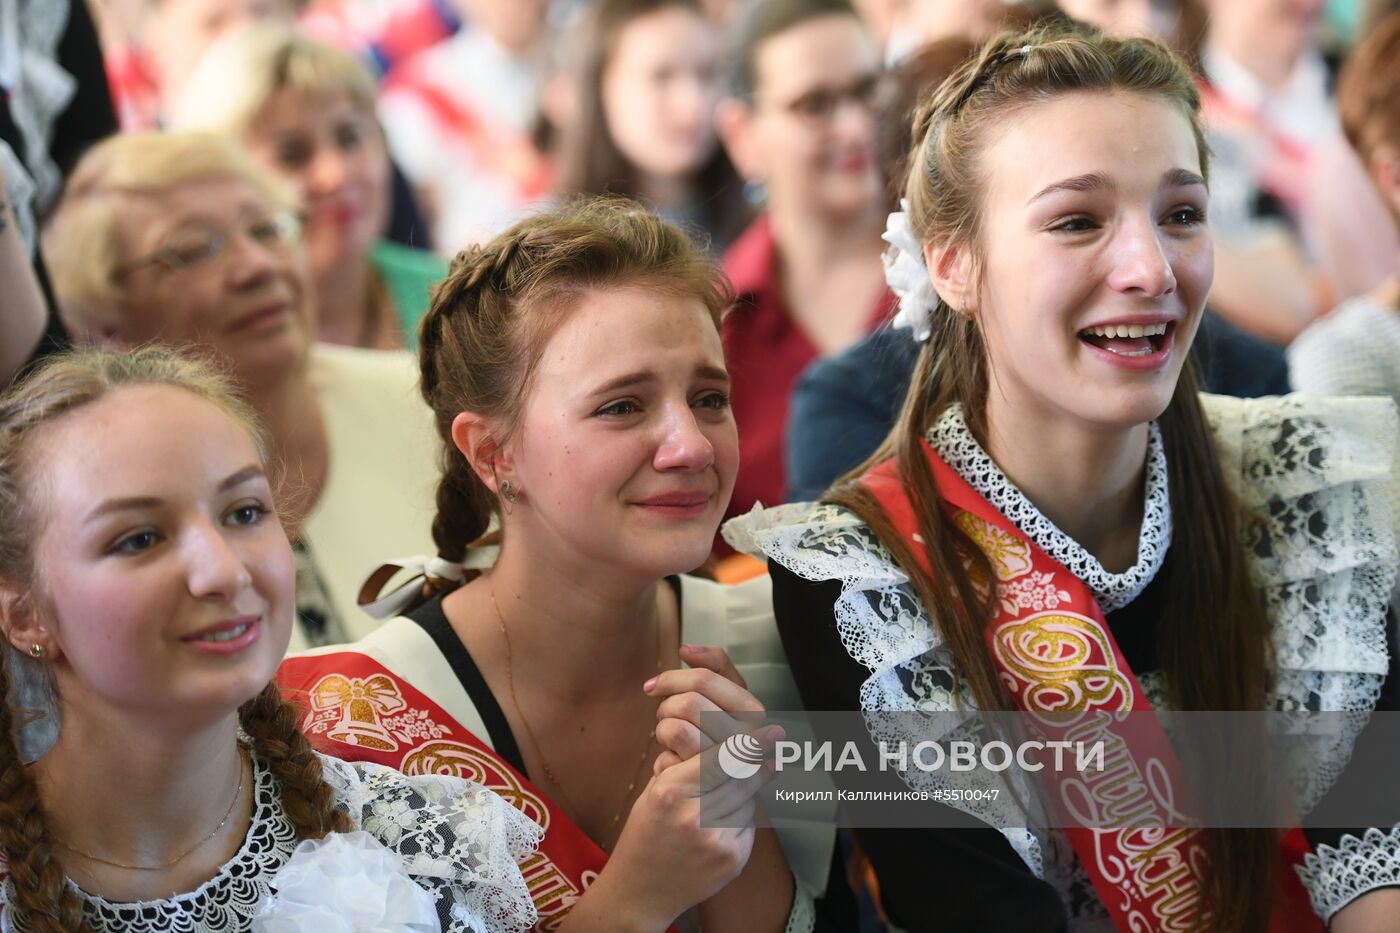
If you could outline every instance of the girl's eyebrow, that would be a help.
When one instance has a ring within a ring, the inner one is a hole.
[[[156,508],[164,501],[157,497],[141,496],[116,498],[105,500],[93,509],[85,519],[85,523],[90,523],[105,516],[118,512],[132,510]],[[261,466],[253,464],[239,470],[222,480],[217,487],[217,492],[224,492],[255,479],[265,478],[265,474]]]
[[[221,481],[217,488],[218,492],[223,492],[255,479],[265,478],[265,473],[260,465],[252,464],[241,469]]]
[[[1088,192],[1114,188],[1115,186],[1111,179],[1104,172],[1095,172],[1076,176],[1053,183],[1043,188],[1029,199],[1027,205],[1031,204],[1053,193],[1061,191],[1082,192]]]
[[[1040,190],[1027,201],[1028,205],[1050,194],[1061,191],[1082,192],[1089,192],[1115,188],[1113,181],[1104,172],[1095,172],[1076,176],[1053,183]],[[1183,168],[1173,168],[1163,174],[1160,184],[1161,188],[1195,186],[1205,186],[1205,181],[1199,174]]]
[[[105,500],[91,511],[84,522],[89,524],[107,515],[123,511],[154,508],[160,505],[162,500],[154,497],[126,497]]]

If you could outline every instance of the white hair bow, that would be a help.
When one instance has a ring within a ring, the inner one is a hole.
[[[458,583],[465,580],[467,570],[484,570],[493,566],[499,554],[499,546],[469,548],[462,562],[454,562],[435,556],[418,555],[396,559],[379,565],[368,574],[358,596],[358,603],[365,612],[377,619],[385,620],[399,615],[424,594],[424,587],[430,578]],[[405,571],[410,575],[398,586],[385,595],[379,595],[387,583]]]
[[[901,210],[888,215],[886,230],[881,238],[891,245],[882,256],[886,282],[899,299],[899,310],[892,321],[892,326],[910,328],[918,342],[926,341],[931,334],[933,312],[938,303],[938,296],[932,284],[924,258],[922,245],[909,224],[907,199],[900,202]]]

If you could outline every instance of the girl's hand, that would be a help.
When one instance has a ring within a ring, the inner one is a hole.
[[[657,712],[657,739],[664,749],[654,764],[654,775],[694,757],[736,732],[755,732],[762,723],[755,721],[755,715],[747,715],[741,720],[718,714],[737,713],[763,715],[765,708],[747,689],[747,685],[723,648],[685,645],[681,654],[691,668],[666,671],[644,684],[645,692],[662,700]],[[768,742],[776,738],[770,734]]]
[[[747,863],[754,844],[754,796],[770,777],[766,769],[743,781],[726,776],[715,761],[719,749],[713,748],[654,774],[632,808],[604,874],[624,880],[638,929],[664,928],[684,911],[709,899],[737,877]],[[700,825],[703,800],[705,825]]]

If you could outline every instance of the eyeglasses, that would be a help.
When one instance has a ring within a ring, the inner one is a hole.
[[[789,102],[777,106],[810,125],[817,126],[827,123],[835,114],[842,102],[851,101],[870,113],[877,113],[890,102],[892,87],[888,74],[874,73],[863,77],[845,87],[813,89]]]
[[[162,265],[174,272],[208,265],[227,253],[232,237],[231,231],[205,226],[195,226],[180,230],[171,235],[159,250],[121,266],[116,271],[120,277],[150,265]],[[271,250],[284,250],[296,243],[300,237],[301,224],[297,215],[289,210],[278,213],[254,216],[244,221],[238,231],[258,245]]]

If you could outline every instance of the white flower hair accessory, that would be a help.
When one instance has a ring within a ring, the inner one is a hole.
[[[892,327],[911,329],[916,340],[923,342],[930,338],[932,327],[932,314],[938,303],[938,296],[931,282],[923,254],[922,244],[915,235],[909,222],[907,200],[901,199],[901,210],[888,215],[886,230],[881,238],[891,245],[882,256],[886,282],[899,299],[899,310],[892,320]]]
[[[410,877],[398,856],[367,831],[332,833],[322,839],[302,841],[271,882],[277,893],[263,899],[252,919],[252,933],[297,933],[314,929],[320,933],[441,933],[442,928],[434,897]]]

